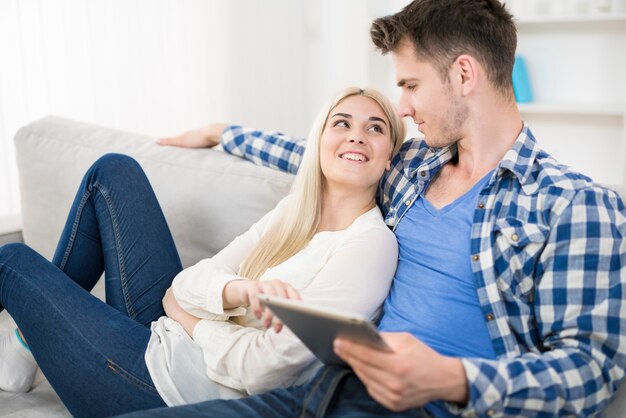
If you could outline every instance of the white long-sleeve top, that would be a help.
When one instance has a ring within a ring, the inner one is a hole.
[[[273,329],[265,330],[260,322],[244,308],[224,310],[222,302],[223,289],[227,283],[240,278],[237,274],[244,259],[272,223],[279,222],[286,207],[286,197],[278,206],[212,258],[203,260],[179,273],[172,284],[174,296],[184,310],[203,319],[194,328],[192,340],[178,323],[164,316],[152,324],[152,335],[144,358],[158,392],[169,406],[218,398],[227,398],[264,392],[276,388],[304,382],[320,366],[314,356],[286,327],[278,334]],[[358,217],[346,230],[321,232],[316,234],[305,248],[281,264],[267,270],[258,280],[279,279],[296,287],[306,303],[338,308],[375,319],[388,292],[396,267],[398,251],[395,236],[384,223],[380,210],[376,207]],[[231,316],[244,315],[244,326],[228,320]]]

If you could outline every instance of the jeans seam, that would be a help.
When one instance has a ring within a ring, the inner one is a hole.
[[[69,240],[61,262],[58,268],[63,271],[68,260],[73,247],[78,230],[78,228],[84,207],[87,201],[91,195],[91,191],[89,190],[84,193],[84,194],[78,206],[77,211],[72,227]]]
[[[80,338],[82,338],[87,344],[92,349],[102,358],[106,359],[108,368],[115,372],[122,377],[140,387],[142,387],[148,391],[156,394],[160,397],[155,387],[146,383],[123,369],[111,360],[87,339],[62,312],[58,307],[56,303],[52,303],[51,308],[65,319],[67,324],[73,327]],[[22,280],[27,281],[33,278],[23,274],[15,269],[12,264],[4,262],[6,263],[0,263],[0,266],[8,269]],[[4,283],[4,280],[0,281],[0,285]]]
[[[110,359],[107,358],[107,368],[115,373],[125,380],[134,385],[153,394],[160,396],[157,390],[154,386],[147,383],[132,374],[121,367]]]
[[[93,186],[104,198],[108,209],[112,224],[115,238],[116,249],[117,253],[118,265],[120,273],[120,282],[126,308],[130,318],[135,319],[135,313],[131,303],[128,290],[124,259],[122,250],[123,248],[122,241],[119,232],[119,225],[116,214],[115,207],[107,190],[103,185],[96,181],[95,180]]]

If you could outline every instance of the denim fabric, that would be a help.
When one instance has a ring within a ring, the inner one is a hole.
[[[123,416],[123,418],[170,417],[176,418],[201,417],[238,418],[240,417],[307,418],[325,417],[329,418],[402,417],[427,418],[431,416],[422,409],[414,409],[398,413],[390,411],[371,398],[358,378],[348,369],[337,367],[324,367],[305,385],[283,389],[277,389],[264,394],[235,400],[220,400],[204,402],[190,405],[134,412]]]
[[[174,277],[182,268],[170,231],[149,182],[138,164],[128,156],[110,154],[101,158],[89,169],[80,186],[52,263],[24,244],[10,244],[0,248],[0,303],[12,316],[22,331],[41,369],[72,415],[80,417],[110,416],[140,409],[160,407],[165,405],[155,389],[145,364],[144,353],[150,337],[149,323],[164,314],[161,300]],[[106,304],[89,293],[104,271],[106,282]]]

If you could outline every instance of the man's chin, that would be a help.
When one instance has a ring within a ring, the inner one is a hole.
[[[456,140],[446,139],[437,138],[433,139],[434,138],[430,137],[425,136],[424,139],[425,143],[431,148],[436,148],[438,149],[447,147],[454,144],[459,141]]]
[[[427,145],[432,148],[440,148],[442,145],[442,141],[436,138],[431,138],[433,137],[429,136],[424,135],[424,140]]]

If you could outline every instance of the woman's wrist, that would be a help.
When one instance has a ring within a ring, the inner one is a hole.
[[[224,310],[233,309],[240,307],[245,304],[242,296],[244,292],[242,291],[245,280],[241,279],[237,279],[231,281],[226,284],[223,290],[222,301]]]
[[[182,320],[178,321],[185,330],[189,336],[193,338],[193,332],[196,325],[200,322],[200,318],[198,318],[189,314],[182,318]]]

